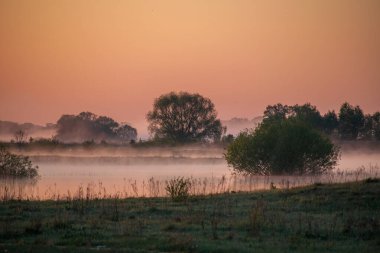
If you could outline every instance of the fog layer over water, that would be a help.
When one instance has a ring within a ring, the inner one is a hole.
[[[173,149],[127,150],[121,150],[110,153],[105,151],[99,152],[86,152],[82,151],[53,153],[45,152],[26,152],[38,166],[41,177],[36,184],[22,188],[14,187],[14,195],[24,195],[22,198],[53,199],[77,196],[81,191],[93,197],[117,196],[122,197],[162,196],[166,195],[165,188],[165,181],[175,177],[192,177],[192,190],[194,194],[201,194],[213,192],[265,189],[272,187],[281,188],[293,187],[318,182],[343,182],[379,176],[380,152],[363,152],[343,150],[340,162],[333,174],[318,177],[304,176],[293,177],[287,176],[274,176],[270,177],[258,176],[240,176],[232,175],[233,169],[228,167],[223,157],[224,150],[220,148],[203,148],[181,149],[171,148]]]

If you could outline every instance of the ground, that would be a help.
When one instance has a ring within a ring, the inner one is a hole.
[[[83,198],[58,201],[5,201],[0,203],[0,252],[174,252],[363,252],[380,252],[380,181],[376,179],[368,179],[364,181],[341,184],[317,184],[306,187],[288,190],[274,190],[249,193],[231,193],[219,195],[195,196],[185,200],[175,202],[168,198],[89,199]]]

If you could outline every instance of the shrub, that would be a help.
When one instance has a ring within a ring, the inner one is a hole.
[[[30,161],[29,157],[25,156],[12,154],[3,147],[0,147],[0,178],[12,177],[17,178],[22,178],[33,179],[38,177],[38,166],[33,166],[32,162]]]
[[[272,174],[280,175],[283,174],[295,174],[299,175],[306,174],[320,174],[329,171],[336,165],[339,155],[339,151],[329,139],[318,131],[305,123],[294,119],[286,119],[281,121],[274,121],[263,123],[254,132],[246,132],[240,133],[233,143],[228,146],[225,157],[229,165],[233,167],[236,171],[251,174],[267,175]]]
[[[174,201],[182,201],[187,199],[189,195],[191,185],[191,181],[190,180],[183,177],[177,177],[179,178],[175,178],[168,180],[170,181],[166,181],[166,185],[165,189],[168,194],[172,199]]]

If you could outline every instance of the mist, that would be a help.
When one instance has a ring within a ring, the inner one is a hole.
[[[226,134],[231,134],[235,136],[239,134],[240,132],[245,130],[254,128],[261,122],[263,118],[260,116],[259,116],[252,119],[244,118],[239,118],[235,117],[229,120],[222,120],[222,124],[226,127],[227,127],[227,131]]]
[[[120,194],[137,197],[150,196],[149,185],[156,182],[160,187],[159,195],[165,196],[164,184],[166,180],[177,177],[192,178],[197,186],[194,191],[212,191],[222,180],[226,180],[233,191],[249,190],[253,187],[260,189],[269,188],[270,182],[283,187],[287,184],[295,187],[321,181],[328,182],[357,180],[379,175],[380,153],[372,149],[364,149],[359,150],[350,146],[342,147],[341,158],[338,165],[332,173],[324,177],[302,176],[252,176],[236,175],[224,160],[224,148],[204,145],[192,145],[180,147],[141,148],[125,147],[113,147],[103,148],[99,147],[90,149],[78,148],[50,150],[43,149],[31,150],[22,150],[14,149],[12,152],[29,156],[35,165],[39,165],[40,178],[33,186],[28,185],[29,198],[49,199],[71,195],[75,195],[79,188],[87,188],[97,192],[102,191],[109,195]]]

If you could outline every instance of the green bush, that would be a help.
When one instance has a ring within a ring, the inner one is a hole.
[[[28,157],[26,156],[12,154],[3,147],[0,147],[0,178],[5,178],[10,177],[19,178],[34,179],[38,177],[38,166],[34,166]]]
[[[284,119],[286,120],[268,122],[261,124],[255,131],[240,133],[236,139],[228,147],[225,157],[229,165],[233,167],[236,171],[250,174],[267,175],[275,175],[294,174],[298,175],[307,174],[320,174],[329,171],[336,165],[339,155],[339,151],[329,139],[318,131],[305,123],[294,119]]]
[[[190,191],[191,184],[190,179],[187,179],[183,177],[177,177],[179,178],[175,178],[168,180],[170,181],[166,181],[166,185],[165,189],[168,194],[172,199],[174,201],[182,201],[187,199],[189,195]]]

